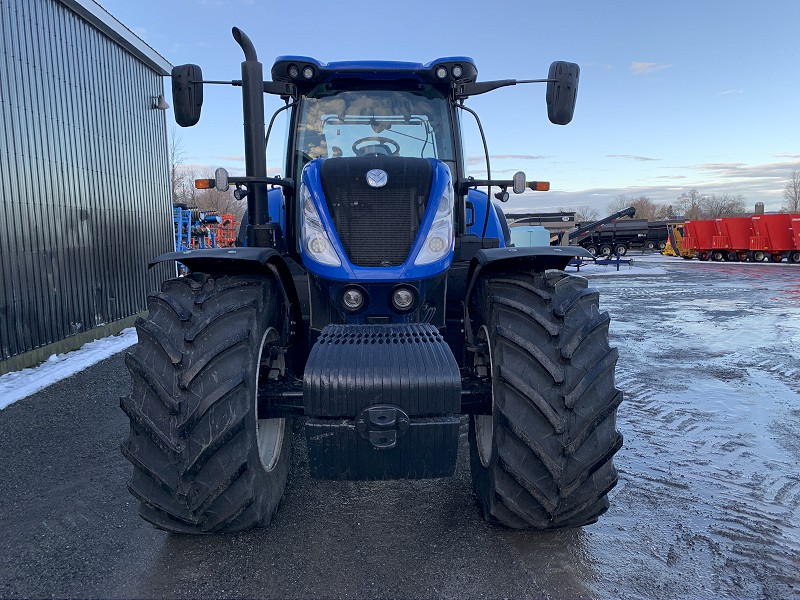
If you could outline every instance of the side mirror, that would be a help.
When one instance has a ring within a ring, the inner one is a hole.
[[[565,125],[569,123],[573,117],[576,100],[580,70],[578,64],[561,61],[552,62],[549,70],[546,97],[549,119],[553,124]]]
[[[174,67],[171,74],[172,82],[172,92],[175,120],[182,127],[193,126],[199,121],[203,99],[202,69],[197,65],[188,64]]]

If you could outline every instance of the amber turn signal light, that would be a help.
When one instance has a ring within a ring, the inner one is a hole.
[[[527,187],[533,191],[550,191],[550,182],[544,181],[537,181],[535,182],[527,182]]]

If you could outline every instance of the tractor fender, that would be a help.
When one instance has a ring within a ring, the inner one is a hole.
[[[465,332],[469,342],[473,344],[472,335],[472,325],[469,310],[475,286],[480,277],[502,270],[540,272],[550,269],[563,270],[572,259],[576,257],[594,259],[593,255],[584,248],[576,246],[542,246],[540,247],[520,247],[481,249],[477,251],[471,261],[467,276],[467,284],[464,299],[465,325]]]
[[[149,263],[149,267],[172,260],[182,263],[190,270],[205,273],[212,276],[249,275],[262,276],[272,276],[279,282],[286,306],[291,307],[291,315],[287,316],[291,326],[284,329],[287,335],[298,333],[293,330],[303,323],[303,311],[294,280],[293,275],[304,272],[301,266],[286,258],[273,248],[253,247],[232,247],[230,248],[215,248],[168,252],[157,257]]]

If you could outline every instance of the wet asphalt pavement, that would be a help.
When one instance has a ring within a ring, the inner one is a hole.
[[[617,383],[627,394],[617,420],[626,442],[616,459],[621,482],[611,493],[611,508],[599,523],[574,532],[530,533],[504,530],[484,524],[472,495],[464,427],[456,477],[442,480],[383,482],[330,482],[309,480],[302,436],[296,436],[290,480],[281,506],[270,528],[235,535],[195,538],[162,534],[137,517],[136,504],[125,488],[130,468],[118,448],[127,431],[127,419],[117,404],[130,385],[121,353],[0,412],[0,597],[152,598],[157,597],[444,597],[665,598],[730,597],[800,598],[800,267],[789,265],[716,264],[653,257],[640,262],[655,273],[589,278],[601,293],[601,306],[612,314],[612,343],[620,349]]]

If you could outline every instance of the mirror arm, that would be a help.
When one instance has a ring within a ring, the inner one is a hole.
[[[296,99],[296,87],[293,83],[283,82],[263,81],[263,92],[271,94]],[[242,87],[242,80],[219,81],[217,80],[193,80],[188,83],[229,85],[237,87]]]
[[[478,95],[489,92],[502,87],[511,86],[519,84],[536,83],[545,83],[557,81],[553,79],[514,80],[511,79],[507,80],[499,80],[493,81],[457,84],[454,92],[456,99],[463,99],[471,96]]]
[[[282,97],[288,97],[293,99],[297,99],[297,90],[295,84],[285,82],[264,81],[264,92],[269,94],[278,95]]]
[[[472,187],[481,187],[488,186],[506,188],[513,187],[513,180],[482,180],[468,178],[460,179],[457,183],[458,193],[463,195]],[[533,191],[547,191],[544,187],[549,186],[549,182],[527,181],[525,185],[526,188]]]
[[[238,186],[243,185],[247,186],[249,184],[268,184],[275,185],[290,189],[294,189],[294,182],[290,179],[270,177],[241,176],[243,177],[229,177],[229,183]]]

